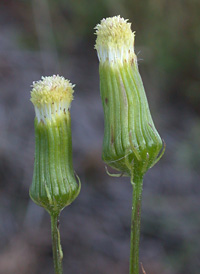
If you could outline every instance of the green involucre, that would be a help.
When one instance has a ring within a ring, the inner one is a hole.
[[[59,213],[64,207],[68,205],[76,198],[80,191],[80,181],[78,185],[75,177],[72,162],[72,151],[71,128],[71,120],[69,111],[61,115],[46,121],[46,123],[42,122],[38,122],[37,118],[35,118],[35,158],[33,179],[30,191],[30,196],[35,203],[45,208],[50,213]]]
[[[104,112],[105,125],[104,130],[103,152],[102,157],[105,163],[125,174],[130,176],[133,174],[140,174],[142,177],[148,169],[156,163],[163,145],[160,137],[153,123],[150,112],[143,85],[138,69],[137,62],[132,59],[128,61],[126,60],[122,63],[118,62],[110,63],[107,61],[103,63],[100,63],[100,89]]]

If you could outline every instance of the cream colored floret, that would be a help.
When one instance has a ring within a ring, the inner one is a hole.
[[[97,36],[95,48],[97,50],[98,56],[100,61],[104,62],[107,60],[110,62],[120,61],[123,62],[125,58],[127,60],[134,55],[134,33],[131,29],[131,23],[129,23],[124,19],[119,16],[110,17],[102,20],[100,24],[95,27]]]
[[[31,102],[33,103],[38,121],[43,120],[44,123],[47,119],[51,120],[53,115],[62,113],[67,111],[73,99],[73,94],[74,90],[73,89],[74,85],[73,85],[67,80],[65,78],[58,75],[54,75],[47,77],[42,77],[42,80],[37,81],[33,82],[31,94]]]

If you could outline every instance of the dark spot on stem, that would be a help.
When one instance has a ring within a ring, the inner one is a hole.
[[[106,106],[108,103],[108,98],[106,96],[105,101]]]
[[[135,64],[134,63],[134,58],[132,58],[131,61],[131,65]]]
[[[151,124],[149,123],[148,122],[149,125],[152,129],[153,131],[153,128]]]

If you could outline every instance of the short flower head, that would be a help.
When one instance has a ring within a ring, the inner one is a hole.
[[[42,80],[33,83],[31,94],[31,100],[34,105],[36,114],[35,123],[35,158],[33,179],[30,191],[30,195],[34,202],[43,207],[51,213],[53,212],[58,213],[75,199],[79,193],[80,189],[80,184],[78,185],[75,177],[72,162],[72,151],[71,128],[71,121],[69,109],[73,96],[73,85],[62,77],[56,75],[49,77],[42,77]]]

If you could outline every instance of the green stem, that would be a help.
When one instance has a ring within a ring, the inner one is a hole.
[[[130,253],[130,257],[129,274],[139,274],[139,250],[140,230],[141,209],[141,200],[142,192],[143,180],[143,176],[132,176],[131,179],[131,183],[133,187],[133,196],[132,207],[131,228],[131,234]]]
[[[55,213],[52,213],[50,214],[51,218],[51,224],[52,240],[53,258],[54,262],[54,266],[55,274],[61,274],[63,273],[62,266],[62,262],[63,254],[60,241],[60,235],[58,226],[58,222],[59,214]]]

